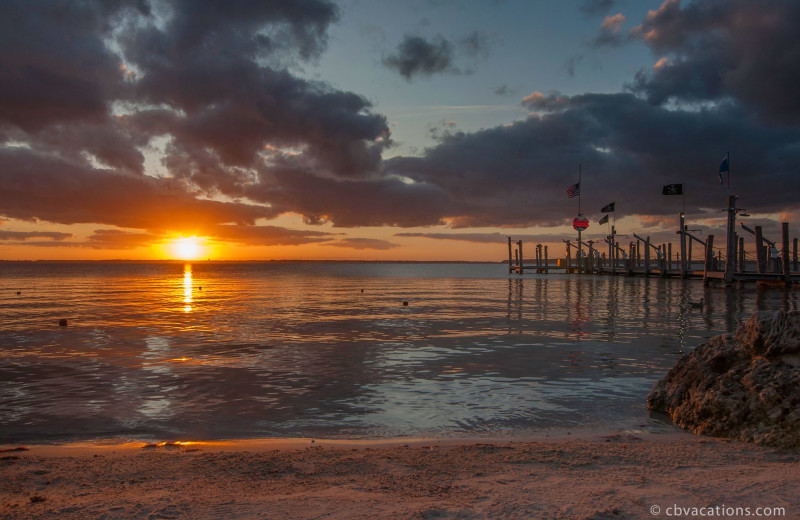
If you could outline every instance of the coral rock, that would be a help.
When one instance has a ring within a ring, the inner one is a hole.
[[[736,334],[727,334],[714,337],[683,357],[653,389],[648,397],[648,406],[650,410],[669,414],[677,425],[699,434],[725,437],[785,448],[800,448],[800,338],[800,311],[776,312],[756,312],[737,328]]]

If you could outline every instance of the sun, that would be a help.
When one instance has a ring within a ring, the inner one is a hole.
[[[176,239],[171,242],[169,248],[173,257],[182,260],[194,260],[201,257],[205,249],[202,243],[202,239],[193,236]]]

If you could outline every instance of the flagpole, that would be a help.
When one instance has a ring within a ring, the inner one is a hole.
[[[578,213],[580,216],[581,212],[581,192],[580,188],[582,172],[582,166],[580,162],[579,165],[579,179],[578,184],[579,188],[578,195]]]
[[[726,152],[726,157],[728,168],[728,177],[727,181],[728,191],[728,195],[730,195],[730,178],[731,174],[730,157],[730,152]]]
[[[686,182],[682,183],[682,188],[681,190],[683,206],[683,214],[685,215],[686,212],[685,207],[686,207],[685,202],[685,190]]]
[[[581,236],[581,231],[582,230],[578,229],[578,236],[577,261],[577,271],[579,275],[581,272],[581,255],[582,251]],[[579,178],[578,187],[579,185],[578,200],[579,208],[578,215],[580,218],[581,212],[581,192],[580,188],[582,172],[582,165],[583,164],[579,163]]]

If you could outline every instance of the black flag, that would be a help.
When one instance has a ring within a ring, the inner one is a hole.
[[[599,222],[600,225],[607,223],[609,219],[608,216],[609,215],[605,215]]]
[[[670,184],[663,186],[662,193],[664,195],[683,195],[683,184]]]
[[[604,206],[601,210],[601,212],[605,213],[614,212],[615,210],[615,201]]]

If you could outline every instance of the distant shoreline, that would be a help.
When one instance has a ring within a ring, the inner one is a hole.
[[[202,264],[225,263],[237,264],[268,263],[286,264],[291,263],[350,264],[493,264],[505,264],[508,260],[488,261],[446,260],[352,260],[282,259],[260,260],[200,260],[157,259],[153,260],[122,259],[76,260],[69,259],[59,260],[46,259],[28,260],[0,260],[0,264],[11,263],[15,264],[26,263],[38,263],[42,264],[51,263],[125,263],[148,264],[178,264],[195,263]]]

